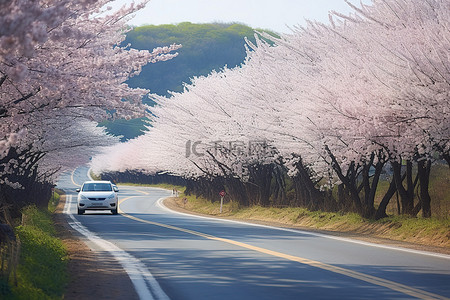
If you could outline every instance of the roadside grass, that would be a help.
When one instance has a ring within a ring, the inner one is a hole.
[[[63,191],[56,189],[53,192],[48,205],[48,210],[52,213],[54,213],[55,212],[57,207],[60,200],[60,198],[63,193]]]
[[[100,175],[96,175],[94,172],[90,171],[90,175],[93,180],[102,180],[101,176]]]
[[[415,218],[404,216],[391,216],[373,223],[377,225],[382,229],[384,224],[389,230],[384,235],[385,237],[400,240],[419,243],[419,244],[440,246],[450,248],[450,219],[434,218],[420,218],[422,217]]]
[[[240,207],[237,203],[225,198],[221,215],[220,213],[220,201],[212,202],[206,199],[193,196],[187,196],[183,194],[185,187],[164,184],[160,185],[145,185],[163,188],[171,190],[175,188],[181,192],[175,200],[176,205],[189,211],[197,213],[228,218],[276,223],[284,226],[303,227],[315,229],[369,235],[377,237],[426,245],[450,248],[450,219],[441,217],[425,219],[420,217],[414,218],[406,216],[392,216],[379,220],[366,219],[355,213],[351,213],[311,211],[304,208],[289,207],[283,208],[254,206],[250,207]]]
[[[14,279],[10,277],[10,285],[9,292],[5,295],[0,295],[2,299],[22,299],[26,300],[39,299],[63,299],[64,289],[68,281],[67,265],[68,263],[68,255],[66,249],[61,240],[57,238],[57,232],[52,217],[54,211],[59,200],[59,194],[55,193],[55,197],[50,201],[48,209],[39,209],[34,206],[30,206],[23,209],[21,225],[16,227],[15,231],[20,241],[20,249],[19,264],[17,268],[17,285],[14,284]]]

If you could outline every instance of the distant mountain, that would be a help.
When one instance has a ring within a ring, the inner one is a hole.
[[[236,23],[228,24],[221,23],[203,24],[196,24],[185,22],[177,25],[150,25],[137,27],[128,33],[124,44],[131,44],[131,48],[151,50],[155,48],[172,44],[181,44],[182,48],[178,50],[179,55],[173,59],[165,62],[160,62],[143,67],[141,74],[128,80],[128,84],[132,87],[138,87],[150,89],[151,93],[168,96],[168,91],[182,92],[183,83],[190,83],[190,78],[209,74],[213,70],[219,70],[226,66],[230,68],[236,67],[244,61],[246,54],[244,36],[254,42],[255,30],[248,26]],[[106,122],[102,123],[111,134],[124,136],[123,140],[130,139],[143,133],[142,121],[134,121],[130,123],[123,120],[112,122]]]

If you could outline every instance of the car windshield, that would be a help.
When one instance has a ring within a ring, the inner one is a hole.
[[[112,188],[111,184],[107,183],[87,183],[85,184],[84,185],[82,191],[112,191]]]

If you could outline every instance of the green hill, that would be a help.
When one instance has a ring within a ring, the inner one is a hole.
[[[175,25],[163,25],[157,26],[151,25],[139,27],[128,33],[125,43],[130,43],[132,48],[140,49],[150,49],[175,43],[183,45],[177,57],[169,61],[150,64],[144,67],[140,75],[129,80],[129,85],[133,87],[142,87],[149,88],[151,92],[161,95],[168,95],[167,91],[182,91],[182,82],[189,82],[190,77],[209,74],[214,69],[219,70],[225,66],[234,67],[242,63],[245,57],[244,37],[253,37],[254,30],[247,26],[239,24],[194,24],[186,22]]]
[[[227,24],[222,23],[202,24],[196,24],[185,22],[177,25],[148,25],[135,28],[127,34],[124,44],[131,44],[131,48],[152,50],[156,47],[165,46],[176,43],[181,44],[182,48],[178,50],[179,55],[171,60],[148,65],[143,68],[140,75],[129,79],[128,84],[132,87],[138,87],[150,89],[151,93],[168,96],[168,91],[180,92],[183,88],[183,83],[190,83],[190,78],[209,74],[213,70],[219,70],[226,66],[230,68],[240,65],[244,61],[246,54],[244,36],[254,41],[254,29],[245,25],[235,23]],[[105,122],[99,125],[105,126],[110,133],[124,136],[123,141],[140,135],[144,128],[141,120],[129,122],[122,120],[113,122]],[[153,103],[146,102],[151,106]]]

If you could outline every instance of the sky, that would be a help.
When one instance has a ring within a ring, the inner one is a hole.
[[[342,0],[151,0],[144,9],[137,13],[129,23],[137,26],[149,24],[155,25],[166,24],[175,24],[187,21],[194,23],[228,22],[239,22],[250,26],[254,28],[267,29],[280,33],[287,33],[291,32],[289,28],[295,25],[305,25],[305,19],[328,22],[328,12],[334,10],[347,15],[352,9]],[[132,0],[116,0],[114,7],[126,3],[130,3]],[[360,6],[360,0],[350,0],[350,2]],[[366,4],[370,4],[372,0],[361,0]]]

